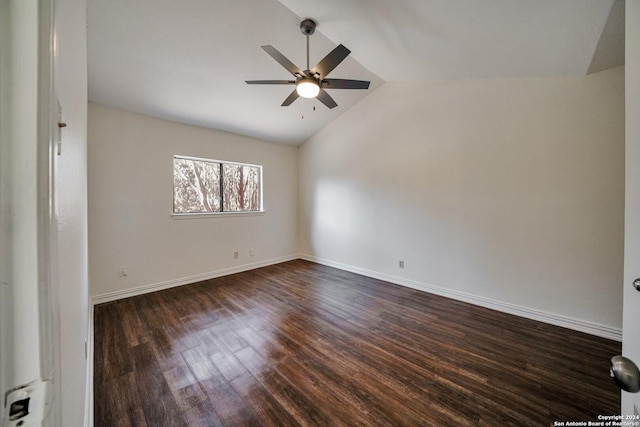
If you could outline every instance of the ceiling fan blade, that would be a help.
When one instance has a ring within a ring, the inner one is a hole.
[[[331,109],[337,106],[337,104],[334,100],[324,89],[320,89],[320,91],[317,97],[317,99],[330,109]]]
[[[351,51],[341,44],[333,50],[322,59],[317,65],[312,68],[312,73],[319,73],[321,79],[325,77],[350,54]]]
[[[355,80],[343,79],[324,79],[322,81],[324,89],[369,89],[370,81]]]
[[[260,46],[266,52],[281,65],[286,69],[293,75],[299,74],[301,75],[305,74],[301,70],[280,52],[277,49],[270,45]]]
[[[292,104],[299,96],[296,89],[294,89],[291,94],[287,97],[281,105],[282,106],[288,106]]]
[[[258,84],[277,85],[288,85],[295,84],[295,81],[285,80],[252,80],[248,81],[245,81],[245,83],[250,84]]]

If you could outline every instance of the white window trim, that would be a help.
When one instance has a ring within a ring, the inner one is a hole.
[[[194,213],[172,213],[171,215],[172,219],[176,220],[193,219],[201,219],[213,217],[238,216],[260,216],[266,214],[266,212],[264,209],[260,211],[229,212],[216,212]]]

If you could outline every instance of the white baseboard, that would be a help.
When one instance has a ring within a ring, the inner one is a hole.
[[[306,254],[294,255],[296,254],[262,261],[171,280],[103,294],[91,296],[91,314],[94,305],[197,282],[237,273],[296,259],[301,259],[332,267],[426,292],[450,298],[506,313],[562,327],[621,342],[622,338],[622,329],[534,309],[462,292],[436,286],[408,279],[390,275]],[[87,347],[92,350],[93,319],[91,318],[90,342]]]
[[[133,288],[121,290],[93,296],[91,298],[91,305],[95,305],[135,296],[166,289],[190,284],[198,282],[254,269],[301,258],[297,255],[286,256],[222,269],[190,276],[179,278],[157,283],[140,286]]]
[[[479,306],[514,315],[578,331],[605,338],[621,342],[623,333],[621,329],[543,311],[462,292],[435,286],[412,280],[361,268],[301,253],[300,258],[309,261],[392,283],[399,285],[469,303]]]

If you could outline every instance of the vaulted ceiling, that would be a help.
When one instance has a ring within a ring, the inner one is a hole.
[[[224,130],[279,143],[300,144],[386,81],[438,79],[583,75],[624,64],[624,0],[337,0],[108,0],[88,0],[89,101],[176,121]],[[298,24],[304,16],[314,18],[320,24],[310,40],[311,66],[342,42],[353,53],[332,72],[330,77],[372,81],[370,90],[330,90],[339,107],[330,110],[316,100],[299,99],[288,107],[279,106],[292,90],[290,86],[249,86],[243,81],[261,79],[288,79],[292,76],[259,47],[272,44],[299,67],[304,68],[306,43]]]

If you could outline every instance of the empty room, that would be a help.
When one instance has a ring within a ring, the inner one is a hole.
[[[89,90],[88,150],[90,287],[94,306],[94,418],[97,425],[477,425],[543,425],[555,422],[594,421],[619,413],[619,390],[608,375],[609,359],[620,352],[624,225],[624,4],[612,2],[550,2],[541,3],[402,2],[396,5],[351,3],[271,2],[138,6],[88,2]],[[316,81],[322,92],[306,98],[298,88],[304,80]]]
[[[30,23],[38,61],[21,60],[19,44],[1,42],[3,56],[33,67],[32,75],[15,66],[0,82],[7,99],[29,98],[30,83],[49,88],[48,97],[33,99],[33,108],[2,117],[3,137],[17,135],[31,116],[55,129],[38,158],[47,173],[18,168],[20,148],[2,144],[2,177],[10,191],[32,178],[40,196],[2,191],[2,242],[32,239],[40,252],[3,244],[3,296],[2,327],[2,382],[8,425],[41,425],[132,426],[503,426],[640,425],[640,315],[640,175],[631,167],[640,157],[640,0],[323,1],[296,0],[182,1],[72,0],[6,3],[1,10]],[[42,278],[32,292],[41,329],[28,329],[28,293],[17,291],[31,261]],[[39,341],[39,351],[20,362],[29,340]],[[16,24],[1,30],[11,41],[23,37]],[[22,215],[38,227],[35,234],[17,220]],[[27,361],[41,365],[40,371],[26,368]]]
[[[610,357],[620,354],[624,240],[625,75],[623,2],[401,2],[397,4],[287,1],[131,4],[88,1],[88,195],[90,292],[94,309],[93,384],[95,425],[546,425],[556,422],[603,421],[602,417],[620,414],[620,390],[609,376]],[[316,83],[321,92],[306,98],[298,88],[304,79]]]

